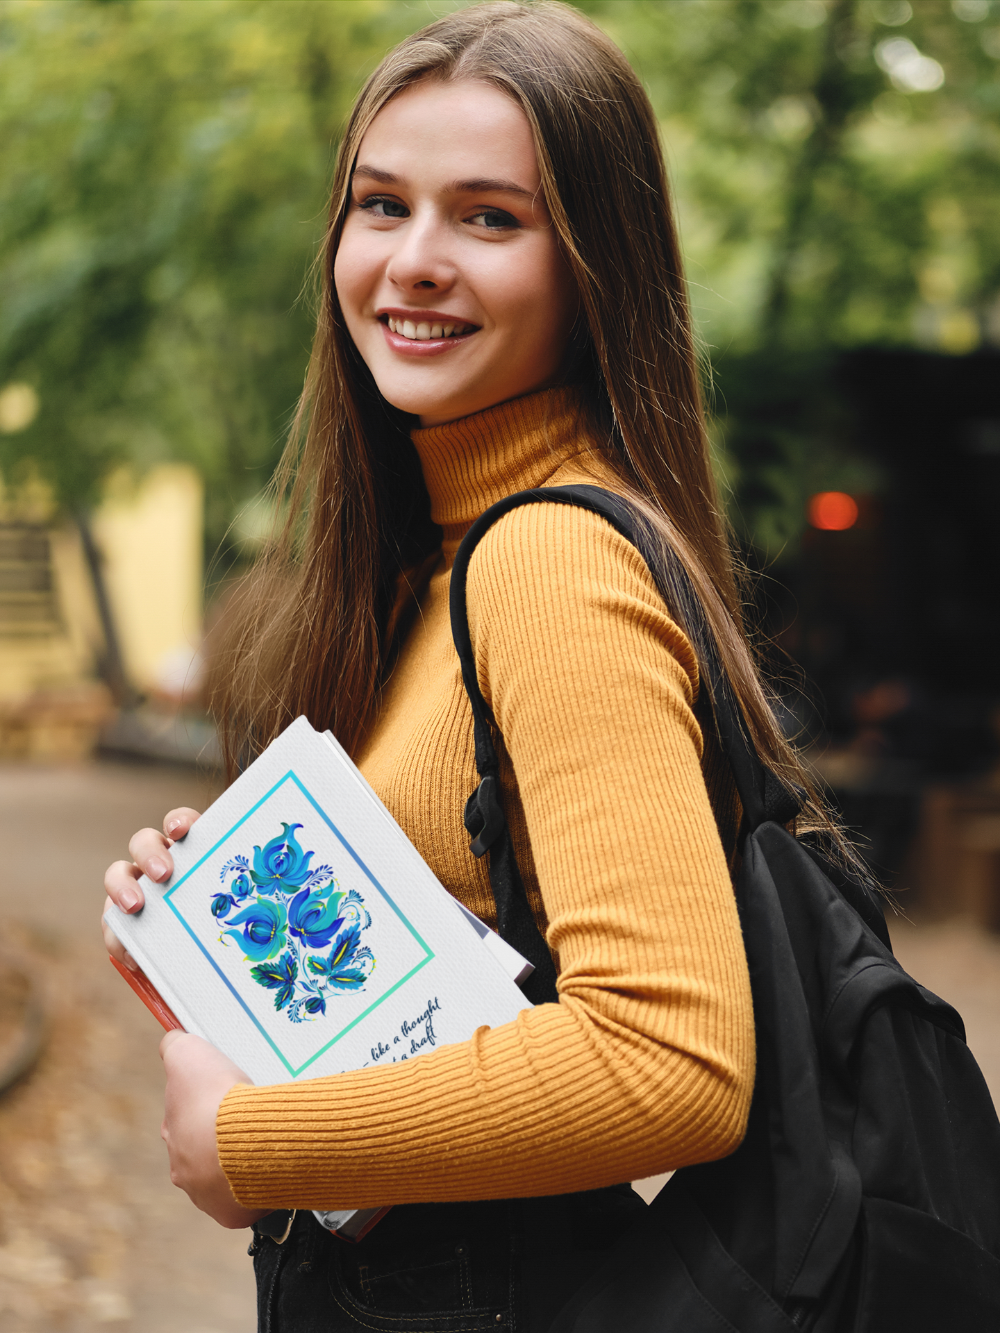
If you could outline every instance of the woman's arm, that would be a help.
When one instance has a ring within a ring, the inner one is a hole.
[[[550,945],[560,956],[560,1003],[525,1012],[514,1022],[408,1063],[283,1086],[232,1089],[222,1102],[217,1123],[220,1158],[237,1199],[247,1207],[325,1207],[548,1194],[592,1188],[723,1155],[735,1149],[742,1136],[753,1083],[753,1024],[748,978],[731,884],[700,768],[700,732],[692,712],[694,666],[688,642],[667,616],[640,556],[602,518],[567,506],[533,506],[509,514],[487,534],[472,563],[469,585],[470,620],[482,685],[513,761],[548,920]]]

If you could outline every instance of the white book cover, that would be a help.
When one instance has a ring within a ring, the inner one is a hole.
[[[469,1038],[478,1027],[506,1024],[530,1005],[513,980],[528,970],[519,955],[469,914],[444,889],[333,737],[317,733],[303,717],[288,727],[171,848],[175,870],[165,885],[141,878],[146,904],[135,916],[110,908],[105,918],[187,1030],[206,1039],[237,1063],[256,1084],[287,1082],[405,1060]]]

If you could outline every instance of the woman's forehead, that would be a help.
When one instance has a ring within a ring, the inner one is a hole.
[[[472,80],[448,81],[425,79],[398,94],[378,113],[364,135],[359,149],[356,172],[374,177],[391,175],[404,184],[431,173],[442,187],[461,182],[505,181],[533,195],[537,191],[540,179],[530,125],[521,107],[510,97],[492,84]]]

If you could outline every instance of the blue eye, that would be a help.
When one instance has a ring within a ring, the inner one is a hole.
[[[475,214],[475,218],[481,219],[484,226],[488,229],[496,230],[516,228],[520,225],[513,216],[501,210],[493,209],[488,209]]]
[[[400,201],[391,198],[379,196],[372,196],[360,202],[358,206],[363,210],[372,212],[376,216],[394,219],[407,217],[409,210]]]

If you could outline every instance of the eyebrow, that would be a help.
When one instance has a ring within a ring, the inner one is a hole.
[[[450,191],[460,193],[473,193],[487,191],[511,193],[533,199],[536,193],[519,186],[516,182],[502,178],[484,177],[454,181],[448,187]],[[352,173],[355,177],[362,176],[382,184],[392,185],[401,183],[402,178],[395,174],[370,165],[358,164]]]

